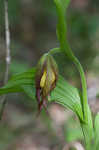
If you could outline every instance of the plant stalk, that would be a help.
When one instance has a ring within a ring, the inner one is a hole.
[[[8,11],[8,0],[4,0],[4,6],[5,20],[5,34],[6,48],[6,58],[5,56],[6,68],[4,78],[4,86],[6,84],[8,80],[9,68],[11,60],[10,51],[10,33],[9,26]],[[1,105],[0,116],[0,121],[2,118],[3,113],[7,100],[6,99],[6,95],[4,95],[1,100],[2,104],[1,103],[2,107]]]

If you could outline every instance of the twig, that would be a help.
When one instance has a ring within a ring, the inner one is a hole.
[[[6,84],[8,80],[9,68],[10,63],[11,59],[10,54],[10,33],[9,26],[8,11],[8,0],[4,0],[4,6],[5,20],[5,34],[6,48],[6,55],[5,59],[6,63],[6,68],[4,78],[4,86]],[[6,95],[3,96],[1,102],[2,100],[2,106],[0,112],[0,121],[2,118],[3,112],[5,107],[6,101],[7,103],[6,99]]]

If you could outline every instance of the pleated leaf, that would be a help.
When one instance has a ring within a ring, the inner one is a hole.
[[[76,88],[72,86],[66,81],[64,79],[62,76],[59,76],[59,77],[56,87],[51,93],[50,99],[49,102],[55,101],[55,102],[60,104],[70,109],[75,113],[77,114],[77,116],[81,119],[79,120],[83,120],[83,115],[81,107],[79,92]],[[26,72],[15,75],[9,80],[7,85],[2,88],[0,88],[0,95],[2,95],[8,93],[23,92],[27,94],[30,98],[35,99],[36,99],[35,96],[35,73],[36,69],[34,68]]]
[[[83,120],[83,114],[81,105],[80,101],[80,97],[78,89],[69,84],[62,76],[60,76],[58,81],[57,84],[56,88],[52,91],[51,96],[51,101],[55,101],[55,102],[60,104],[64,106],[65,107],[69,108],[70,109],[74,112],[76,113],[76,115],[81,119],[79,120]]]
[[[34,83],[35,69],[35,68],[32,69],[26,72],[14,75],[8,82],[7,85],[6,85],[2,88],[0,88],[0,95],[7,94],[8,93],[23,92],[24,92],[24,88],[23,87],[27,86],[31,86],[31,84],[33,88]]]

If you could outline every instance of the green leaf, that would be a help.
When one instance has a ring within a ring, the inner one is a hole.
[[[34,99],[32,100],[36,99],[35,95],[36,89],[35,90],[35,85],[34,84],[32,85],[26,85],[20,86],[23,88],[24,92],[25,93],[32,99]]]
[[[76,113],[79,118],[79,119],[83,121],[83,114],[81,106],[79,92],[76,88],[72,86],[66,81],[64,79],[62,76],[59,76],[59,79],[57,83],[56,87],[51,93],[50,100],[48,101],[52,102],[50,101],[55,101],[55,102],[60,104],[70,109],[75,113]],[[23,92],[27,94],[28,96],[34,100],[35,98],[35,72],[36,70],[34,68],[26,72],[18,74],[12,77],[9,81],[7,85],[0,89],[0,95],[13,92]]]
[[[35,70],[34,68],[26,72],[14,75],[8,82],[7,85],[4,86],[4,87],[0,89],[0,95],[1,95],[9,93],[22,92],[24,92],[24,88],[22,87],[34,85]]]
[[[70,109],[75,113],[76,113],[76,115],[81,119],[79,120],[83,120],[83,114],[81,105],[80,101],[80,97],[78,89],[77,89],[69,84],[62,76],[60,76],[55,89],[52,91],[51,96],[51,101],[55,101],[55,102],[60,104],[64,106],[65,107],[69,108]]]
[[[83,140],[83,134],[78,120],[73,118],[74,117],[70,117],[66,122],[66,123],[64,127],[64,135],[67,142],[71,142],[81,140]]]
[[[67,38],[67,29],[65,15],[66,7],[66,5],[64,10],[63,8],[65,4],[65,2],[67,2],[67,6],[69,5],[69,1],[64,0],[60,1],[62,0],[55,0],[56,8],[57,8],[58,20],[57,30],[57,34],[60,44],[60,50],[73,62],[77,68],[80,74],[82,86],[82,92],[83,98],[79,100],[81,100],[81,101],[83,112],[84,117],[87,123],[88,116],[87,115],[87,90],[86,81],[83,69],[80,63],[77,58],[76,58],[72,52],[72,51],[68,43]]]
[[[92,142],[91,144],[93,137],[93,125],[91,112],[90,108],[87,104],[87,111],[88,115],[87,113],[88,117],[88,121],[84,123],[80,122],[84,136],[85,140],[85,144],[86,150],[91,150],[91,146]]]
[[[57,31],[57,35],[60,42],[60,47],[62,51],[64,51],[66,47],[67,32],[66,21],[65,16],[66,12],[65,14],[66,10],[66,7],[67,9],[70,2],[70,0],[54,0],[54,1],[56,5],[57,12],[58,18]]]
[[[88,108],[87,93],[87,88],[85,75],[82,67],[79,61],[75,56],[72,51],[68,43],[67,36],[67,28],[66,24],[65,13],[66,9],[65,2],[67,2],[67,7],[69,4],[70,3],[65,0],[64,1],[62,0],[63,1],[59,0],[55,0],[55,2],[57,10],[58,18],[57,33],[60,44],[60,50],[74,63],[78,70],[79,71],[82,85],[82,90],[81,95],[82,93],[82,98],[79,100],[81,100],[81,104],[83,112],[84,120],[87,124],[88,123],[88,119],[89,119],[87,108]]]
[[[56,2],[57,7],[61,6],[61,8],[62,6],[64,13],[67,7],[68,9],[68,6],[70,2],[70,0],[54,0],[55,4]]]
[[[80,127],[78,128],[72,128],[68,129],[66,133],[67,133],[66,138],[67,142],[71,142],[79,140],[82,140],[83,138],[83,136],[81,128]]]
[[[95,144],[94,142],[95,148],[95,150],[98,150],[99,148],[99,113],[98,113],[95,118],[94,129],[94,136]]]
[[[80,108],[83,112],[83,121],[85,122],[83,122],[80,120],[81,125],[85,139],[86,145],[86,150],[90,150],[90,146],[92,138],[93,133],[92,120],[90,110],[88,105],[87,92],[87,88],[85,75],[82,67],[79,61],[75,56],[72,51],[68,43],[67,36],[67,29],[65,15],[66,14],[65,11],[66,9],[65,2],[67,2],[66,0],[53,0],[55,1],[58,17],[57,34],[60,44],[60,50],[74,63],[78,70],[80,74],[81,81],[82,87],[81,98],[79,99],[81,103],[79,104],[81,104],[81,108],[77,107],[80,105],[76,104],[73,106],[73,110],[75,111],[78,116],[79,116],[78,111],[79,110],[80,112]],[[68,1],[67,6],[68,6],[69,2]],[[76,106],[76,110],[75,108]],[[69,105],[69,102],[68,103]],[[80,113],[81,115],[81,112]]]

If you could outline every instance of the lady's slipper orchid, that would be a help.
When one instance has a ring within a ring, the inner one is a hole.
[[[42,109],[44,105],[44,108],[46,108],[47,102],[47,97],[54,88],[55,88],[57,79],[58,79],[58,68],[56,63],[54,59],[51,55],[47,54],[44,54],[41,58],[37,66],[36,75],[36,96],[38,103],[39,111],[39,113]]]

